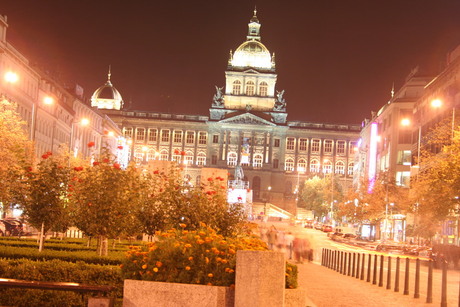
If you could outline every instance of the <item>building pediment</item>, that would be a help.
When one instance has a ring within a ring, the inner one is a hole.
[[[271,121],[258,116],[253,114],[249,112],[241,114],[231,115],[219,121],[220,123],[237,124],[246,124],[250,125],[267,126],[276,126],[276,124]]]

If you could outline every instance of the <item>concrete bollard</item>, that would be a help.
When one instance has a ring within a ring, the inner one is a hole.
[[[285,258],[283,253],[262,251],[241,250],[237,252],[235,292],[235,307],[260,306],[284,306],[285,286]]]

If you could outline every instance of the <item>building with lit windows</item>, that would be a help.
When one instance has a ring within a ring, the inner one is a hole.
[[[178,161],[184,165],[192,184],[200,184],[201,169],[209,167],[228,170],[231,180],[239,166],[243,169],[244,179],[252,191],[254,202],[270,202],[295,212],[295,194],[302,181],[314,175],[323,176],[328,173],[335,173],[343,185],[351,184],[353,175],[355,146],[361,127],[357,125],[345,125],[289,121],[284,91],[275,89],[277,79],[275,57],[261,41],[259,21],[255,12],[248,25],[248,33],[246,39],[234,52],[230,51],[224,87],[217,87],[212,102],[209,115],[194,115],[172,114],[123,109],[122,103],[110,102],[107,97],[118,97],[118,93],[110,82],[110,76],[102,91],[100,87],[92,96],[92,105],[97,107],[118,124],[124,136],[132,141],[129,151],[129,156],[140,164],[157,159],[161,160]],[[114,93],[110,94],[109,88],[114,89]]]

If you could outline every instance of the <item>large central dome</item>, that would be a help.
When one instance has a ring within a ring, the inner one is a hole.
[[[248,25],[248,31],[247,40],[240,45],[236,50],[234,54],[230,56],[229,66],[239,69],[242,68],[253,68],[257,69],[270,70],[275,68],[274,60],[270,54],[269,50],[261,43],[260,30],[261,25],[256,15],[256,11],[254,11],[254,15],[251,19]]]
[[[240,45],[235,52],[231,61],[231,65],[235,67],[246,67],[263,68],[268,69],[272,68],[272,61],[270,53],[268,50],[260,41],[253,40],[251,41],[247,41]]]

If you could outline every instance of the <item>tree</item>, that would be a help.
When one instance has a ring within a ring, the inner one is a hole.
[[[315,216],[324,216],[331,211],[331,201],[340,201],[342,198],[342,188],[335,176],[331,174],[331,176],[326,176],[321,178],[317,176],[307,180],[304,183],[300,188],[299,193],[299,206],[313,211]],[[332,206],[332,210],[336,210],[335,206]]]
[[[24,120],[23,122],[16,110],[17,108],[16,104],[0,97],[0,208],[0,212],[5,210],[5,206],[17,203],[25,192],[24,180],[23,180],[27,170],[31,167],[33,154],[32,151],[32,142],[28,140],[27,134],[25,131],[26,126]]]
[[[452,132],[452,121],[446,119],[433,128],[422,141],[421,155],[419,172],[411,186],[411,200],[414,205],[413,209],[415,216],[415,224],[413,228],[413,234],[427,238],[432,237],[440,228],[442,221],[452,218],[458,210],[459,203],[458,201],[460,186],[460,136],[458,127]]]
[[[23,214],[31,225],[41,230],[39,251],[43,251],[43,243],[44,235],[48,230],[65,231],[69,225],[69,218],[67,204],[67,188],[69,176],[69,170],[65,159],[60,155],[55,156],[50,151],[42,155],[42,159],[38,164],[35,170],[30,169],[26,175],[27,192],[22,200]]]
[[[132,163],[128,166],[127,170],[123,170],[112,155],[107,148],[103,148],[100,160],[94,161],[92,166],[85,167],[79,166],[73,168],[69,192],[70,209],[74,225],[89,236],[97,236],[99,240],[98,254],[105,257],[108,253],[108,238],[116,238],[126,232],[130,232],[136,224],[134,217],[134,208],[138,203],[140,193],[139,186],[140,171]]]
[[[244,218],[242,206],[238,204],[228,204],[226,197],[227,187],[222,185],[223,178],[208,178],[208,184],[203,186],[192,187],[183,180],[180,168],[172,164],[166,171],[155,170],[146,176],[147,183],[146,184],[147,188],[143,197],[142,203],[137,214],[138,218],[143,226],[143,231],[150,235],[154,235],[156,231],[179,227],[179,223],[187,225],[187,229],[199,229],[201,221],[202,222],[215,229],[221,234],[226,235],[233,234],[239,230],[238,225]]]

